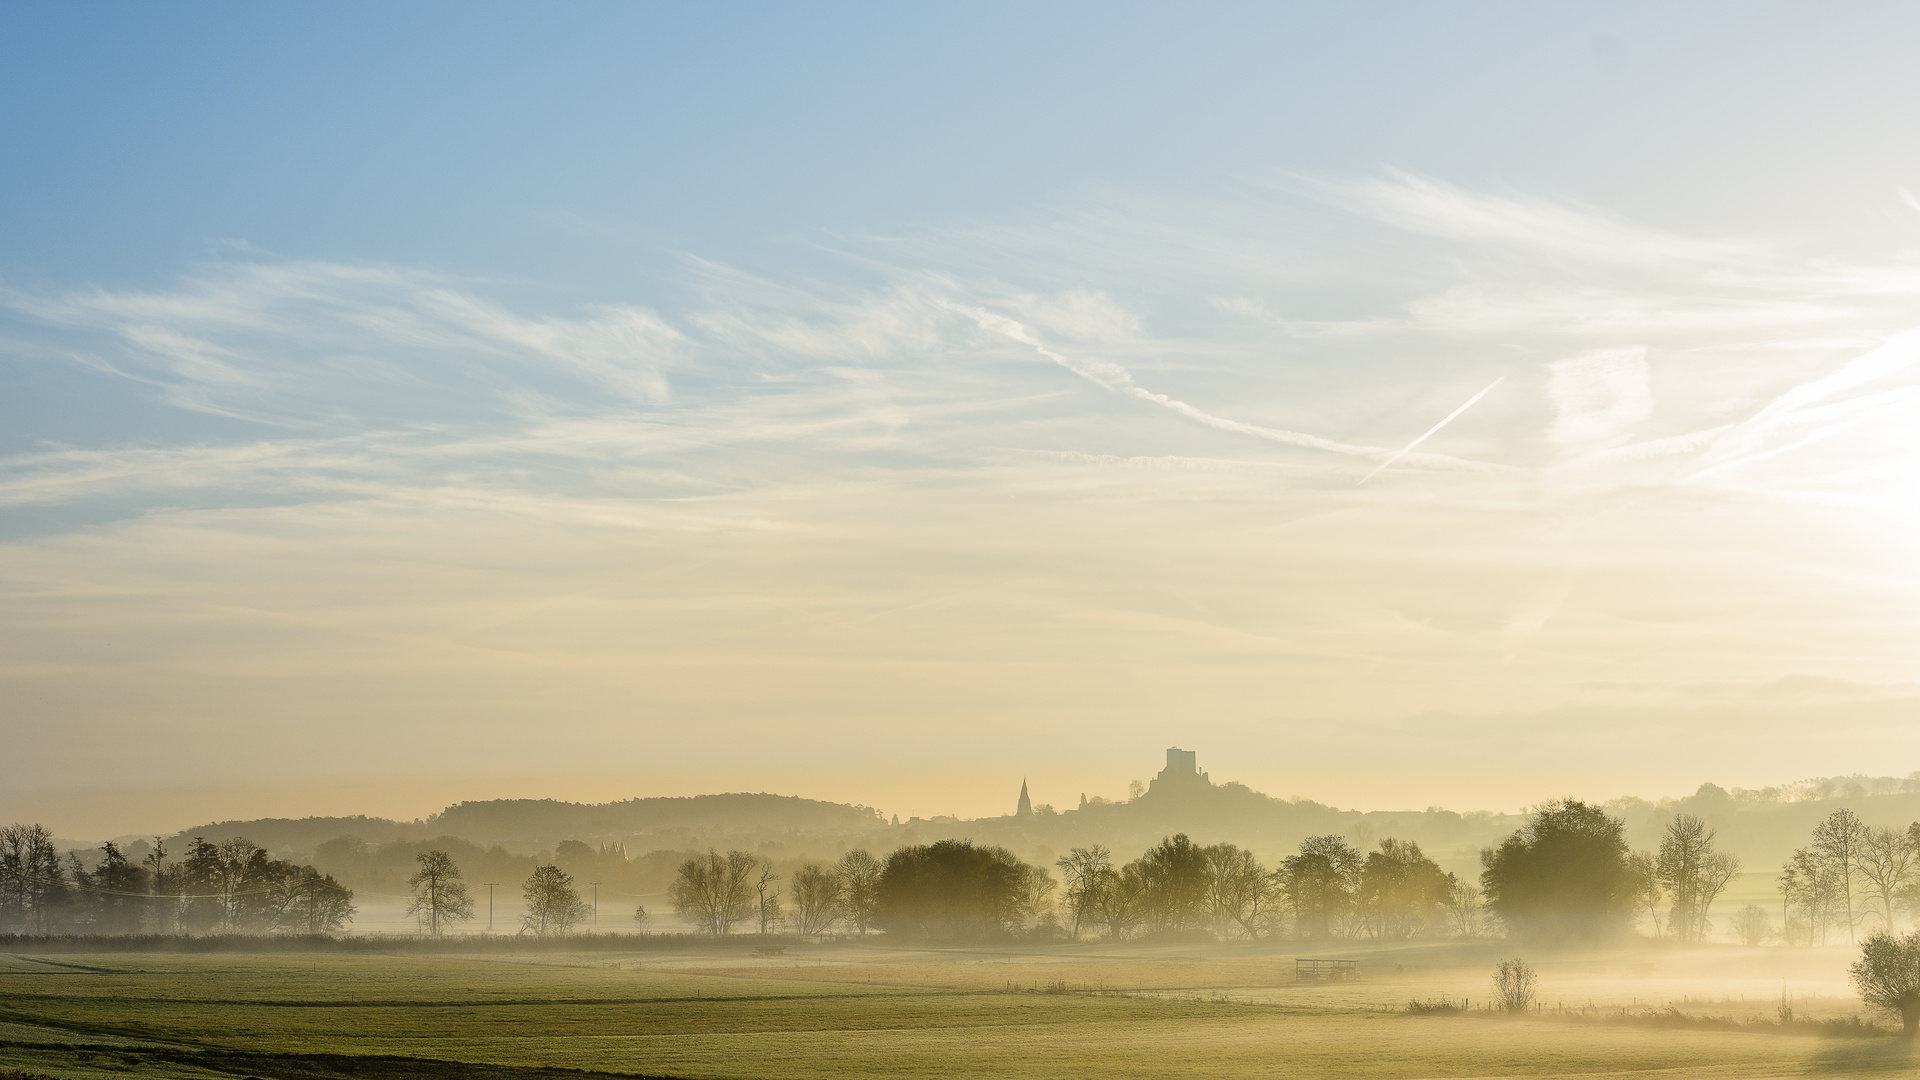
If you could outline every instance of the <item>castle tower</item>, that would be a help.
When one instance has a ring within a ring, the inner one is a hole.
[[[1149,792],[1188,791],[1212,786],[1207,773],[1197,768],[1197,752],[1175,748],[1166,749],[1167,765],[1150,783]]]
[[[1033,818],[1033,811],[1028,792],[1026,781],[1023,777],[1022,785],[1017,804],[1016,817],[1023,819]]]

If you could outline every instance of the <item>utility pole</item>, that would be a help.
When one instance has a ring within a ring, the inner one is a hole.
[[[163,861],[166,854],[163,838],[156,836],[152,858],[154,870],[150,884],[150,893],[156,897],[162,896],[164,870]],[[154,906],[153,912],[156,929],[166,932],[172,931],[172,919],[164,916],[164,900]]]
[[[592,882],[591,885],[593,889],[593,911],[592,918],[595,931],[597,933],[597,890],[600,882]]]
[[[494,888],[497,883],[493,882],[484,883],[489,890],[487,931],[490,935],[493,930],[493,892]]]

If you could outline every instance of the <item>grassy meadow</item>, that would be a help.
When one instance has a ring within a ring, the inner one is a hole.
[[[1362,960],[1363,979],[1342,985],[1292,982],[1293,947],[1282,945],[1131,945],[1054,948],[911,949],[864,944],[789,946],[780,956],[754,956],[747,946],[637,943],[635,950],[561,953],[56,953],[0,957],[0,1066],[67,1077],[555,1077],[588,1073],[640,1076],[778,1078],[897,1076],[1033,1077],[1846,1076],[1918,1071],[1903,1039],[1804,1022],[1843,1019],[1861,1011],[1843,983],[1848,950],[1710,949],[1537,958],[1542,1010],[1522,1019],[1485,1013],[1489,969],[1504,949],[1496,942],[1320,951]],[[1407,1002],[1444,998],[1471,1004],[1463,1015],[1409,1015]],[[1773,1025],[1784,991],[1801,1024]]]

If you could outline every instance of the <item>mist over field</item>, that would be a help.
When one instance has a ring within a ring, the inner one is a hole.
[[[1032,797],[1024,815],[1012,797],[1006,814],[971,819],[903,817],[865,806],[757,793],[638,799],[598,804],[545,800],[462,801],[423,819],[400,821],[369,816],[213,821],[156,835],[129,833],[112,838],[134,862],[150,858],[155,841],[177,852],[198,837],[219,841],[241,836],[281,858],[312,865],[365,894],[356,928],[391,930],[412,928],[401,899],[419,851],[456,851],[478,877],[518,882],[537,864],[556,864],[578,881],[601,881],[605,897],[652,908],[655,927],[673,924],[666,893],[674,872],[687,856],[710,849],[748,851],[789,873],[808,863],[830,863],[852,848],[881,852],[950,838],[1004,847],[1042,868],[1074,848],[1098,845],[1120,853],[1145,849],[1167,836],[1184,833],[1201,844],[1231,842],[1275,866],[1311,836],[1337,835],[1362,853],[1388,838],[1415,842],[1443,869],[1471,882],[1481,873],[1481,854],[1526,823],[1526,811],[1353,811],[1296,798],[1280,799],[1210,776],[1199,784],[1145,788],[1136,796],[1068,795],[1059,806]],[[1621,822],[1630,848],[1652,851],[1677,815],[1696,816],[1715,832],[1719,846],[1744,859],[1728,896],[1777,908],[1776,873],[1828,815],[1845,808],[1870,827],[1903,829],[1920,818],[1920,778],[1854,776],[1817,779],[1766,789],[1728,791],[1708,782],[1689,796],[1652,801],[1628,796],[1600,804]],[[89,866],[99,861],[99,841],[58,841]],[[500,897],[503,926],[518,918],[518,896]],[[1733,929],[1721,924],[1715,936],[1732,939]]]

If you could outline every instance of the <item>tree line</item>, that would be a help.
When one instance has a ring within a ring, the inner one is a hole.
[[[15,824],[0,828],[0,926],[17,933],[330,933],[342,929],[354,914],[353,892],[313,868],[278,859],[241,837],[216,844],[198,836],[175,858],[158,839],[143,861],[131,861],[113,841],[101,845],[95,866],[85,867],[76,851],[61,859],[47,830],[41,825]]]
[[[681,918],[716,936],[750,926],[766,932],[785,920],[785,929],[808,936],[840,932],[864,935],[871,928],[909,937],[954,941],[1006,938],[1077,940],[1090,934],[1115,940],[1136,936],[1265,936],[1279,930],[1290,906],[1303,924],[1354,926],[1375,937],[1403,938],[1435,928],[1462,895],[1460,885],[1411,843],[1391,839],[1364,857],[1337,837],[1313,838],[1278,870],[1268,870],[1247,850],[1228,844],[1201,846],[1179,833],[1130,862],[1118,865],[1104,846],[1073,849],[1055,863],[1062,879],[1000,847],[953,839],[898,848],[883,861],[858,848],[831,864],[807,863],[794,873],[783,894],[771,864],[746,852],[712,853],[682,862],[669,895]]]
[[[743,851],[684,860],[670,892],[677,912],[709,934],[722,935],[748,924],[766,932],[786,917],[786,928],[804,935],[877,928],[905,935],[957,940],[997,937],[1122,940],[1139,936],[1402,940],[1500,933],[1532,940],[1590,940],[1629,934],[1644,915],[1655,937],[1691,944],[1709,940],[1716,905],[1742,868],[1738,857],[1719,848],[1715,830],[1696,814],[1674,814],[1654,850],[1631,850],[1623,822],[1596,805],[1565,798],[1536,806],[1520,829],[1483,852],[1477,884],[1443,870],[1413,842],[1388,837],[1364,853],[1338,834],[1310,837],[1272,868],[1233,843],[1201,845],[1178,833],[1123,864],[1104,846],[1075,847],[1054,863],[1060,879],[1001,848],[956,840],[899,848],[883,861],[858,848],[831,865],[808,863],[793,875],[784,904],[771,864]],[[1753,946],[1776,936],[1788,943],[1823,943],[1826,933],[1870,919],[1891,930],[1899,910],[1920,913],[1920,822],[1904,830],[1868,828],[1844,808],[1829,816],[1782,870],[1783,926],[1776,934],[1763,909],[1748,904],[1729,920],[1736,939]]]
[[[1867,826],[1849,809],[1834,811],[1813,830],[1809,844],[1794,851],[1775,878],[1782,905],[1782,938],[1789,944],[1824,944],[1842,929],[1853,942],[1864,924],[1876,924],[1879,932],[1893,932],[1897,912],[1920,916],[1920,822],[1911,823],[1905,830]]]
[[[1313,836],[1271,868],[1233,843],[1201,845],[1177,833],[1123,864],[1101,845],[1073,848],[1050,868],[1029,864],[1002,847],[952,840],[903,846],[882,859],[856,848],[832,862],[806,862],[784,879],[771,861],[741,850],[686,855],[674,871],[666,893],[677,916],[703,933],[891,934],[939,940],[1228,937],[1401,940],[1501,932],[1526,939],[1591,939],[1630,932],[1643,918],[1656,936],[1693,944],[1709,939],[1717,903],[1742,867],[1701,817],[1678,813],[1666,824],[1656,850],[1631,851],[1623,822],[1598,806],[1566,798],[1535,807],[1521,828],[1481,854],[1477,884],[1444,871],[1413,842],[1388,837],[1364,852],[1339,835]],[[62,857],[41,825],[0,827],[0,930],[22,933],[330,933],[342,929],[354,915],[353,893],[327,874],[277,858],[241,837],[217,844],[198,837],[177,855],[158,842],[137,864],[109,841],[90,868],[74,852]],[[1779,871],[1780,927],[1754,904],[1732,914],[1730,926],[1739,941],[1825,944],[1837,933],[1892,932],[1903,914],[1920,914],[1920,821],[1903,830],[1869,827],[1844,808],[1825,818]],[[458,864],[446,850],[416,852],[407,908],[426,934],[437,935],[474,920],[474,903]],[[535,865],[523,883],[519,932],[541,936],[574,931],[592,914],[572,876],[558,865]],[[633,913],[636,926],[650,919],[643,906]]]

